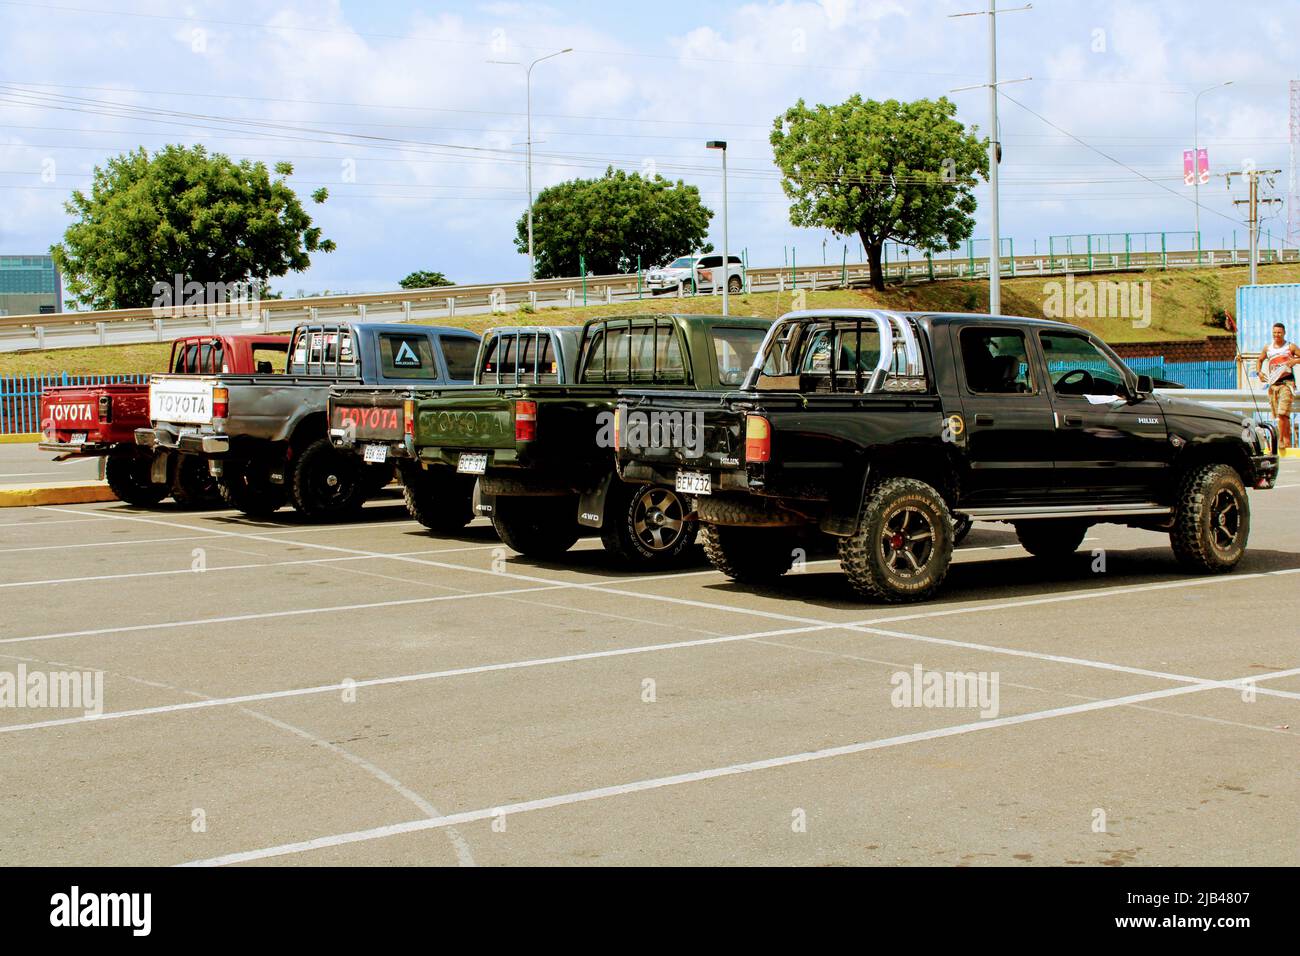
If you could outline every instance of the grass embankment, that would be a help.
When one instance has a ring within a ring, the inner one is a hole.
[[[1217,309],[1235,312],[1235,289],[1248,281],[1248,267],[1239,267],[1078,275],[1075,283],[1089,281],[1150,282],[1151,323],[1147,327],[1135,329],[1132,318],[1072,318],[1067,321],[1090,329],[1110,343],[1202,339],[1210,334],[1227,334],[1211,322]],[[886,308],[921,311],[982,312],[988,309],[988,281],[947,280],[889,287],[882,294],[869,289],[807,292],[805,308]],[[0,354],[0,375],[66,371],[77,375],[159,371],[168,358],[170,345],[153,343]],[[429,320],[425,324],[448,324],[480,331],[496,325],[519,324],[569,325],[599,316],[644,313],[716,313],[721,311],[721,296],[702,295],[695,297],[648,297],[636,302],[572,308],[543,308],[532,314],[513,312],[499,316],[485,315]],[[1056,283],[1063,283],[1063,276],[1003,278],[1002,287],[1002,312],[1015,315],[1042,316]],[[792,292],[732,296],[732,314],[776,317],[792,308]],[[1300,283],[1300,263],[1260,266],[1260,280],[1270,283]]]

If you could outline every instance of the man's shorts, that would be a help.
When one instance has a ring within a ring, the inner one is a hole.
[[[1291,414],[1294,395],[1294,388],[1290,382],[1284,382],[1272,386],[1269,390],[1270,404],[1274,417],[1281,417]]]

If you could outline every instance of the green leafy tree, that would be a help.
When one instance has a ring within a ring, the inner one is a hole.
[[[609,168],[601,179],[575,179],[542,190],[535,201],[533,217],[537,277],[542,278],[578,275],[581,256],[588,272],[601,275],[635,270],[639,255],[642,268],[662,266],[677,256],[697,250],[709,252],[713,246],[704,244],[712,212],[701,203],[698,188],[679,181],[672,183],[660,176],[648,177]],[[526,256],[528,251],[527,213],[517,223],[516,248]]]
[[[208,154],[203,146],[168,145],[151,155],[143,148],[112,158],[104,167],[95,169],[90,193],[75,190],[64,208],[76,219],[51,251],[72,297],[96,309],[146,307],[155,301],[155,283],[173,284],[177,275],[200,284],[249,282],[265,290],[268,278],[308,268],[311,253],[334,251],[334,241],[324,239],[286,180],[294,172],[290,163],[276,163],[274,179],[262,162],[235,162],[223,154]],[[325,202],[327,191],[319,188],[312,197],[315,202]]]
[[[884,289],[882,256],[885,240],[892,239],[929,252],[953,249],[973,232],[976,176],[988,177],[987,140],[978,138],[955,118],[956,106],[946,98],[908,102],[865,100],[856,94],[840,105],[808,107],[802,99],[776,120],[770,138],[785,193],[792,201],[790,220],[796,226],[827,228],[839,235],[859,235],[868,256],[872,287]]]
[[[399,286],[404,289],[414,289],[447,286],[456,284],[442,273],[433,271],[417,270],[400,280]]]

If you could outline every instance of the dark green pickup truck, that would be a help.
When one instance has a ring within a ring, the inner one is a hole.
[[[460,476],[478,475],[479,489],[474,509],[491,517],[501,539],[514,550],[533,557],[553,557],[571,548],[583,526],[600,529],[604,547],[630,563],[672,562],[691,546],[696,532],[685,501],[670,486],[620,483],[615,474],[615,408],[620,387],[725,392],[738,387],[772,322],[760,318],[681,315],[640,315],[589,320],[579,334],[574,379],[566,384],[529,374],[502,384],[487,383],[445,392],[416,402],[414,429],[415,456],[427,474],[453,471]],[[663,422],[665,428],[689,429],[690,423]],[[452,495],[448,507],[461,507]]]

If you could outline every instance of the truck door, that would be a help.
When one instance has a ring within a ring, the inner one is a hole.
[[[1163,409],[1150,394],[1132,401],[1134,377],[1110,352],[1084,332],[1040,330],[1039,337],[1044,357],[1055,419],[1054,457],[1059,495],[1068,498],[1093,501],[1099,498],[1129,502],[1150,499],[1170,463],[1172,453],[1167,437]]]
[[[1054,429],[1052,407],[1024,329],[1011,326],[988,325],[980,321],[953,329],[969,465],[962,500],[970,505],[1036,502],[1050,498],[1054,483],[1053,447]]]

